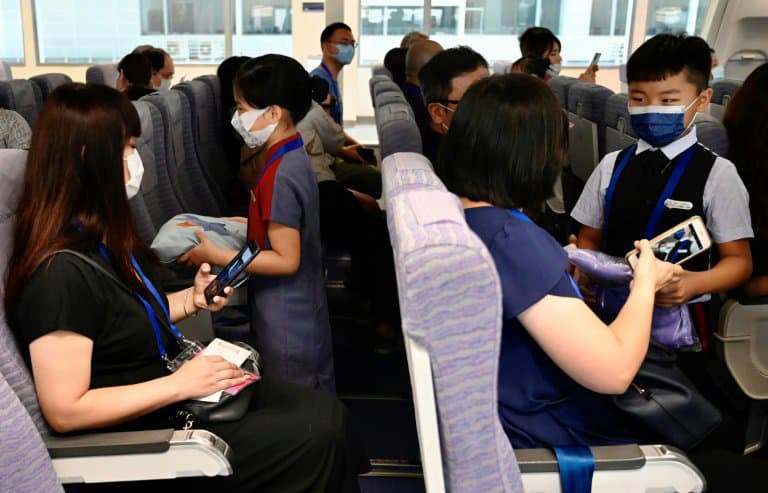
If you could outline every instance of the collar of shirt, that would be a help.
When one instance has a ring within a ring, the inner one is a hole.
[[[406,82],[403,87],[404,91],[405,92],[420,96],[421,94],[421,88],[418,86],[409,82]]]
[[[671,160],[693,145],[697,142],[696,126],[694,124],[686,134],[670,143],[660,148],[656,148],[645,141],[641,139],[638,141],[635,156],[647,150],[661,150],[667,158]]]

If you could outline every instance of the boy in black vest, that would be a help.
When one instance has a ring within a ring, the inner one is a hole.
[[[698,111],[705,111],[712,95],[708,85],[711,63],[710,49],[702,38],[684,35],[661,34],[648,40],[632,54],[627,65],[629,88],[629,110],[632,127],[640,138],[636,145],[605,156],[589,179],[571,216],[582,224],[578,240],[578,247],[605,251],[609,254],[622,257],[633,248],[633,240],[652,237],[695,215],[700,215],[704,220],[714,242],[711,256],[702,254],[686,262],[680,281],[670,284],[656,294],[656,305],[666,307],[706,300],[709,293],[725,292],[742,284],[751,275],[752,263],[748,239],[753,236],[748,205],[748,194],[733,164],[698,143],[693,119]]]

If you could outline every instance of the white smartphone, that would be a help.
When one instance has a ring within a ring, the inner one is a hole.
[[[588,67],[589,68],[590,68],[597,65],[601,56],[601,54],[600,52],[596,52],[593,57],[593,58]]]
[[[655,256],[660,260],[677,264],[681,264],[701,253],[708,250],[711,246],[711,239],[701,216],[694,216],[689,219],[662,233],[649,241]],[[625,257],[630,266],[634,269],[639,257],[639,251],[635,249],[628,253]]]

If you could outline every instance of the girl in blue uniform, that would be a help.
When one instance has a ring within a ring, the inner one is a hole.
[[[499,376],[499,414],[513,447],[540,447],[608,444],[637,441],[642,430],[622,417],[610,401],[609,394],[622,394],[632,381],[648,348],[654,293],[675,278],[681,268],[655,259],[646,240],[635,244],[641,251],[630,298],[614,323],[606,327],[584,303],[566,270],[566,255],[558,243],[542,229],[531,222],[522,210],[537,206],[552,194],[554,182],[567,157],[567,120],[553,94],[541,80],[519,73],[479,80],[468,90],[457,110],[439,156],[437,170],[445,185],[462,199],[468,224],[486,245],[495,261],[501,282],[503,301],[503,324]]]

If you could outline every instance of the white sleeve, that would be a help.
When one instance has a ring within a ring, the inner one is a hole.
[[[753,233],[749,205],[749,195],[733,163],[726,159],[717,157],[704,188],[703,201],[706,223],[714,242],[719,244],[742,239],[753,238]]]
[[[574,208],[571,213],[571,217],[583,225],[597,229],[602,229],[604,220],[604,201],[606,192],[609,185],[617,157],[621,151],[616,151],[605,155],[588,180]]]

